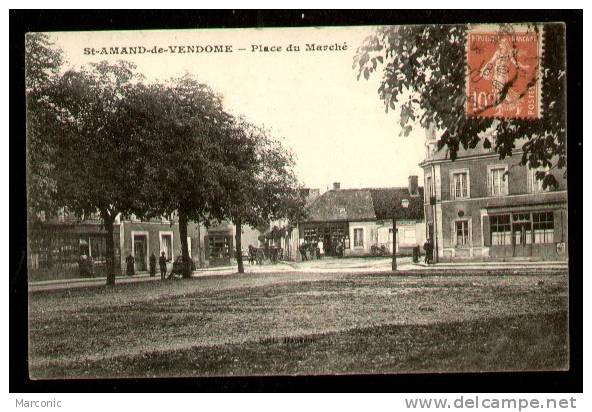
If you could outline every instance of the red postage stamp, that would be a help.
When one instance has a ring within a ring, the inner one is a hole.
[[[471,117],[539,119],[542,115],[540,103],[541,95],[540,78],[541,32],[532,26],[522,25],[486,25],[470,28],[467,38],[467,94],[466,115]]]

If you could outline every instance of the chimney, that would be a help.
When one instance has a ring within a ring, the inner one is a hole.
[[[418,191],[418,176],[414,175],[408,177],[408,190],[410,195],[412,196],[416,196],[419,194]]]
[[[340,182],[334,182],[333,185],[333,190],[340,190]]]

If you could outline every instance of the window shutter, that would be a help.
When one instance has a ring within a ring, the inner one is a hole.
[[[532,193],[533,191],[532,171],[531,169],[527,169],[527,191],[528,193]]]
[[[493,194],[492,188],[493,172],[491,168],[488,168],[487,173],[486,179],[487,183],[487,195],[490,196]]]
[[[455,187],[455,181],[454,174],[451,174],[450,177],[450,199],[453,200],[456,198]]]
[[[563,210],[562,211],[561,209],[553,211],[554,237],[554,243],[563,242],[567,241],[566,240],[563,235],[563,222],[564,218],[563,214]]]
[[[482,216],[483,232],[483,245],[486,246],[491,246],[490,224],[490,221],[489,216],[485,215],[486,216]]]
[[[451,241],[450,243],[451,247],[455,247],[456,245],[456,221],[453,220],[451,223]]]

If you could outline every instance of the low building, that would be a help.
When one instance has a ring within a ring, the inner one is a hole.
[[[42,280],[79,277],[80,273],[79,262],[82,255],[92,259],[95,276],[105,276],[107,234],[100,219],[94,216],[82,220],[62,210],[57,216],[48,219],[42,218],[29,224],[28,267],[30,280]],[[149,270],[149,260],[152,253],[157,257],[164,251],[166,258],[172,261],[181,254],[181,241],[178,222],[175,216],[171,220],[163,218],[159,219],[141,220],[133,217],[129,219],[116,218],[113,235],[116,266],[116,274],[125,273],[127,256],[133,256],[135,271],[141,273]],[[224,222],[209,227],[189,222],[187,233],[189,254],[198,268],[233,264],[233,253],[235,229],[234,225]],[[249,244],[258,245],[260,232],[245,225],[242,235],[243,251],[247,249]]]
[[[446,147],[437,150],[437,139],[434,131],[428,131],[426,143],[426,159],[419,165],[424,169],[425,185],[424,207],[427,225],[427,236],[433,239],[438,258],[446,260],[475,259],[509,260],[516,259],[543,260],[567,260],[567,183],[562,170],[530,169],[519,164],[522,153],[519,149],[510,157],[503,159],[492,149],[485,149],[482,144],[472,149],[459,148],[456,158],[453,162]],[[536,171],[545,171],[553,174],[560,187],[543,189],[542,181],[536,179]],[[521,147],[521,142],[517,142],[515,147]]]
[[[423,245],[425,238],[425,229],[423,215],[423,189],[417,185],[417,176],[410,176],[408,188],[379,188],[341,189],[339,183],[335,183],[332,188],[318,197],[307,207],[308,213],[307,220],[298,224],[299,244],[309,244],[322,243],[324,255],[331,256],[336,254],[336,247],[340,242],[344,247],[344,256],[365,256],[383,253],[393,253],[393,219],[396,219],[397,231],[395,250],[402,254],[411,253],[414,247]]]

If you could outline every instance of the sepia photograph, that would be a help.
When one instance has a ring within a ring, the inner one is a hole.
[[[566,25],[551,21],[444,24],[435,19],[432,24],[84,31],[32,31],[25,34],[27,279],[28,371],[30,380],[260,376],[355,375],[567,371],[570,365],[569,250],[575,246],[569,234]]]

